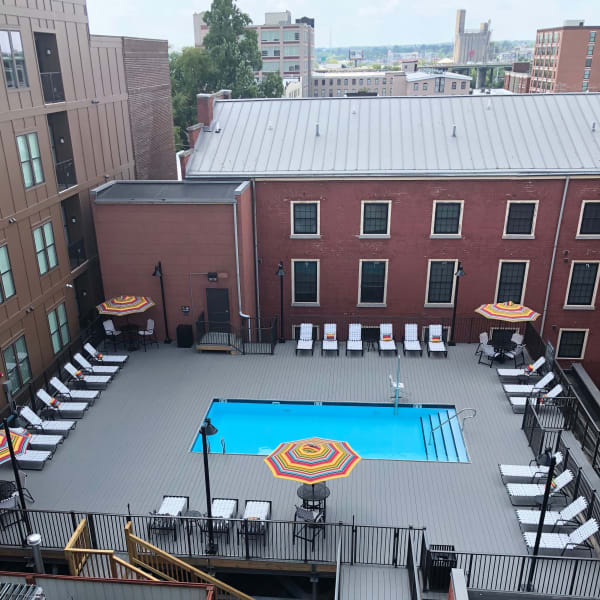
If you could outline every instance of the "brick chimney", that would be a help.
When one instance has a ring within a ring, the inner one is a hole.
[[[215,99],[231,99],[231,90],[224,89],[212,94],[201,93],[197,95],[197,109],[198,123],[208,126],[210,125],[213,119],[213,108]]]

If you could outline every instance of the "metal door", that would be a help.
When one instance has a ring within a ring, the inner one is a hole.
[[[230,321],[229,300],[228,289],[224,288],[206,288],[207,302],[207,318],[210,331],[230,332]]]

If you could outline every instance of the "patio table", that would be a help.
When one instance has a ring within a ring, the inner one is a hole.
[[[139,348],[139,337],[138,332],[141,328],[138,324],[132,323],[126,323],[119,327],[123,336],[123,340],[126,342],[128,351],[137,351]]]

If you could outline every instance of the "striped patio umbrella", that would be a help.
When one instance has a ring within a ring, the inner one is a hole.
[[[330,440],[319,438],[311,438],[302,440],[282,443],[264,460],[275,477],[297,481],[306,484],[314,484],[332,479],[347,477],[361,458],[356,453],[347,442]]]
[[[25,453],[31,438],[31,434],[27,433],[22,434],[11,432],[11,438],[13,449],[15,456]],[[3,430],[0,434],[0,465],[10,461],[10,452],[8,447],[6,435]]]
[[[525,306],[508,301],[503,303],[487,304],[482,305],[475,310],[475,312],[489,319],[511,322],[518,322],[535,321],[540,315],[540,314]]]
[[[142,296],[121,296],[109,299],[97,306],[98,314],[114,316],[124,316],[141,313],[154,306],[154,302],[150,297]]]

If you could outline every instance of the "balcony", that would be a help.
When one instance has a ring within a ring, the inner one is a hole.
[[[41,82],[44,101],[47,104],[64,102],[65,98],[60,64],[56,39],[56,35],[51,33],[35,32],[34,35]]]
[[[70,262],[71,270],[75,269],[82,264],[87,260],[84,242],[85,240],[81,239],[77,241],[69,244],[68,249],[69,258]]]
[[[74,186],[77,185],[74,166],[73,159],[68,159],[63,161],[55,163],[56,174],[58,190],[62,191]]]
[[[64,102],[65,98],[61,72],[44,72],[40,74],[44,99],[45,104]]]
[[[78,184],[75,172],[69,125],[67,113],[64,111],[50,114],[47,116],[50,135],[51,149],[55,167],[57,186],[59,193]]]

